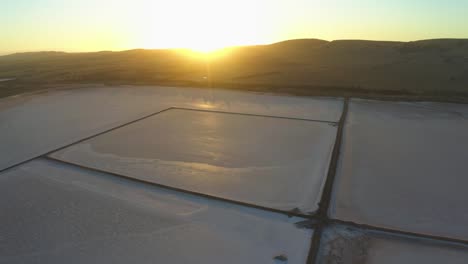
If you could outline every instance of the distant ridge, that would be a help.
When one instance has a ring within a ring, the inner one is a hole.
[[[330,41],[311,38],[307,39],[296,39],[286,40],[269,44],[249,46],[234,46],[230,48],[258,47],[261,46],[263,47],[268,46],[286,46],[290,45],[295,46],[318,46],[326,44],[335,45],[333,44],[362,45],[369,44],[392,45],[419,45],[438,46],[455,45],[453,46],[464,45],[459,43],[467,43],[468,39],[445,38],[435,39],[429,39],[410,41],[387,41],[371,40],[349,39],[334,40]],[[0,57],[18,55],[27,55],[40,54],[44,55],[51,54],[49,55],[64,54],[75,54],[98,53],[127,52],[148,51],[152,51],[173,50],[171,49],[148,49],[137,48],[133,49],[120,51],[108,51],[106,50],[90,52],[75,52],[53,51],[20,52],[4,54],[0,53]]]
[[[24,88],[29,84],[88,83],[185,85],[194,86],[218,85],[224,87],[271,90],[305,94],[341,94],[352,91],[361,93],[384,94],[446,95],[457,96],[468,96],[468,39],[437,39],[406,42],[387,41],[345,40],[328,41],[316,39],[297,39],[284,41],[268,45],[232,47],[226,55],[211,59],[208,74],[206,60],[185,56],[176,50],[148,50],[140,49],[118,52],[108,51],[85,53],[44,52],[17,53],[0,57],[0,78],[17,78],[13,83]]]

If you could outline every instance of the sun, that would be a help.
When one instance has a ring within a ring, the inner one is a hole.
[[[203,43],[201,44],[196,44],[190,45],[189,49],[195,52],[207,55],[214,53],[217,51],[218,51],[227,47],[227,45],[215,45],[212,43]]]
[[[136,29],[139,46],[146,48],[168,48],[189,49],[202,53],[212,53],[225,47],[259,44],[265,44],[263,40],[265,36],[260,33],[264,24],[257,16],[262,13],[256,2],[243,0],[233,1],[204,0],[192,1],[184,0],[162,1],[147,1],[143,11],[135,18],[138,22]]]
[[[193,40],[195,39],[192,39],[189,44],[188,42],[186,48],[198,53],[207,54],[214,53],[231,45],[231,43],[227,42],[225,42],[221,39],[217,39],[215,36],[206,34],[200,34],[198,39]]]

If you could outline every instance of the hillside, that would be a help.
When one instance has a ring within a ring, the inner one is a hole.
[[[24,53],[0,56],[0,79],[15,78],[14,80],[0,82],[0,94],[6,95],[56,85],[90,83],[119,84],[152,84],[186,86],[212,86],[263,91],[271,91],[310,95],[318,94],[325,95],[354,94],[388,95],[455,96],[468,97],[468,39],[454,39],[428,40],[412,42],[391,42],[344,40],[330,42],[312,39],[292,40],[269,45],[228,48],[224,55],[207,60],[199,57],[189,56],[178,50],[134,50],[119,52],[73,53],[51,52]]]

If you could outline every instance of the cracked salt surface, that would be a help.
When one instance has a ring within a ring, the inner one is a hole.
[[[382,232],[365,231],[338,225],[334,225],[327,228],[323,234],[318,259],[318,263],[325,264],[424,264],[438,264],[442,263],[459,264],[463,264],[467,263],[468,255],[468,247],[461,244],[440,242],[434,240],[413,238],[405,236],[394,235]]]
[[[104,174],[96,173],[45,160],[35,160],[0,174],[0,210],[1,214],[0,237],[0,263],[174,263],[263,263],[268,264],[275,263],[277,256],[283,256],[289,264],[301,264],[306,262],[313,230],[296,227],[295,223],[305,219],[252,209],[161,189]]]
[[[298,208],[303,213],[316,211],[325,180],[337,130],[336,126],[327,123],[252,116],[173,109],[51,154],[51,157],[76,164],[176,188],[265,207],[288,211]]]
[[[330,213],[331,217],[353,222],[417,233],[439,236],[457,239],[468,240],[468,213],[467,208],[468,198],[466,194],[468,163],[468,106],[455,104],[431,103],[404,103],[352,100],[349,107],[349,112],[344,131],[344,139],[341,152],[341,156],[334,187],[334,196]]]
[[[288,96],[279,96],[221,90],[162,87],[120,87],[106,87],[86,88],[52,91],[41,93],[14,96],[0,99],[0,145],[2,149],[0,153],[0,170],[43,154],[76,141],[142,117],[146,115],[172,107],[182,107],[254,114],[333,121],[337,121],[341,115],[342,100],[329,98],[304,98]]]

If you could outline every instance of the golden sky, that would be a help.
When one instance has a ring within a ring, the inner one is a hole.
[[[312,0],[237,0],[233,1],[219,0],[173,0],[169,1],[153,0],[19,0],[1,2],[0,15],[0,53],[47,50],[73,51],[121,50],[139,48],[187,48],[205,51],[233,45],[265,44],[293,38],[318,38],[327,40],[344,39],[399,40],[403,41],[433,38],[468,38],[468,17],[465,13],[468,8],[468,1],[452,0],[380,0],[330,0],[326,1]]]

